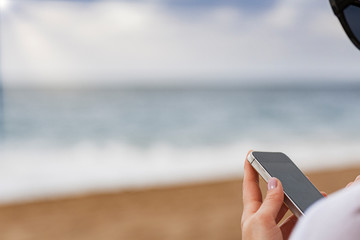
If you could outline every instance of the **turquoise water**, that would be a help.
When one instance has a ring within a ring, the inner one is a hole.
[[[284,151],[302,168],[313,169],[358,164],[360,136],[360,88],[356,86],[339,86],[326,88],[302,87],[263,88],[181,89],[164,88],[80,90],[6,90],[4,97],[4,132],[1,137],[0,150],[1,155],[0,170],[0,201],[8,201],[119,188],[138,187],[241,176],[243,160],[248,149]]]
[[[315,89],[296,89],[267,89],[187,90],[84,90],[35,90],[7,91],[5,97],[5,139],[10,142],[30,142],[36,140],[56,145],[71,145],[86,141],[102,144],[111,141],[116,141],[140,147],[148,147],[161,141],[178,147],[191,147],[224,144],[245,140],[280,141],[284,138],[349,138],[360,139],[360,89],[325,90]]]

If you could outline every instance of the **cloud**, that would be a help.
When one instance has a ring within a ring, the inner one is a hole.
[[[250,79],[271,80],[278,78],[322,78],[333,77],[353,78],[360,73],[357,63],[360,59],[356,49],[350,44],[326,2],[319,4],[310,0],[292,1],[279,0],[255,15],[251,1],[245,1],[244,5],[235,7],[230,4],[217,5],[212,0],[207,8],[187,6],[191,11],[180,9],[163,1],[94,1],[90,3],[62,1],[29,1],[19,2],[15,9],[3,19],[1,36],[2,48],[1,54],[5,84],[9,85],[24,84],[76,84],[80,85],[106,83],[161,82],[172,82],[178,80],[190,82],[234,80],[245,81]],[[205,1],[196,1],[200,5]]]
[[[265,10],[271,8],[276,2],[276,0],[270,0],[259,2],[261,1],[245,0],[240,1],[238,0],[221,0],[223,1],[215,0],[161,0],[156,2],[162,2],[162,3],[172,7],[198,8],[215,7],[228,7],[239,8],[243,10],[251,10],[252,12],[256,12]]]

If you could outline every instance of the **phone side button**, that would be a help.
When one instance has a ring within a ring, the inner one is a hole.
[[[259,162],[255,159],[252,163],[252,165],[255,169],[266,182],[268,182],[271,177],[269,173],[263,168]]]

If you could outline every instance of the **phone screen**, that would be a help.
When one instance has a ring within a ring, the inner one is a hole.
[[[298,207],[303,213],[311,205],[315,202],[323,197],[322,195],[316,188],[307,178],[301,171],[291,160],[291,159],[282,153],[264,152],[254,152],[252,153],[255,158],[271,176],[279,179],[283,185],[284,191],[288,196]]]

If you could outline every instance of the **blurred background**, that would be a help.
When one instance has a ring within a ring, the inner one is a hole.
[[[75,1],[57,0],[0,0],[0,205],[0,239],[240,239],[241,195],[242,166],[248,149],[285,152],[302,169],[308,172],[317,187],[331,192],[339,189],[359,173],[360,139],[360,82],[359,53],[347,38],[327,1],[295,0],[272,0],[264,1],[242,0],[141,0],[133,1],[79,0]]]

